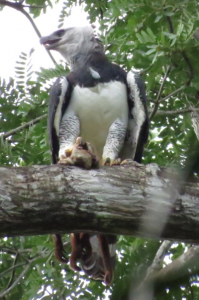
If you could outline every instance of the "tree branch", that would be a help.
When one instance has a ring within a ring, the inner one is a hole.
[[[167,21],[168,21],[170,32],[171,33],[175,34],[174,33],[174,30],[172,22],[170,16],[166,16]],[[166,9],[165,10],[166,12]]]
[[[16,265],[18,257],[19,254],[17,253],[14,260],[13,265],[13,267],[11,275],[9,281],[7,285],[6,290],[12,285],[13,279],[15,275]]]
[[[191,80],[194,78],[194,71],[193,66],[192,66],[190,61],[185,51],[182,51],[182,54],[190,70],[190,78],[188,82],[187,81],[187,85],[190,85]]]
[[[27,17],[33,27],[39,38],[41,38],[41,35],[38,29],[33,20],[30,16],[24,9],[24,7],[37,8],[39,7],[35,6],[25,6],[21,3],[23,2],[11,2],[6,0],[0,0],[0,5],[7,6],[15,9],[19,11]],[[53,57],[49,50],[48,50],[45,48],[48,54],[55,65],[56,65],[56,62]]]
[[[46,114],[44,115],[39,117],[18,127],[12,130],[0,135],[0,138],[6,139],[8,137],[14,134],[23,129],[33,125],[35,124],[46,117],[47,116]]]
[[[4,291],[0,294],[0,298],[4,297],[6,295],[19,283],[21,279],[26,273],[30,267],[30,266],[32,263],[33,262],[37,259],[39,258],[35,258],[31,260],[30,260],[26,267],[25,268],[22,272],[18,277],[9,288]]]
[[[160,246],[150,267],[148,268],[147,273],[144,280],[142,280],[142,282],[136,291],[132,290],[134,289],[131,290],[132,296],[132,298],[135,298],[137,300],[146,299],[151,300],[154,298],[153,295],[153,290],[152,288],[153,282],[148,280],[149,276],[151,279],[151,274],[155,274],[162,268],[163,262],[165,255],[169,249],[172,243],[173,242],[169,241],[165,240]],[[135,296],[134,294],[136,294],[136,298]],[[150,285],[149,283],[150,281]]]
[[[199,254],[199,246],[191,246],[193,247],[189,248],[187,252],[186,252],[176,259],[171,263],[164,268],[157,272],[153,272],[142,285],[140,285],[138,289],[141,293],[144,286],[145,285],[149,287],[153,285],[156,292],[160,290],[164,287],[170,287],[176,284],[177,283],[183,284],[183,282],[187,281],[188,278],[193,275],[198,274],[199,266],[198,258]]]
[[[193,112],[199,112],[199,108],[184,108],[186,109],[174,110],[169,111],[167,110],[157,110],[156,115],[156,116],[159,115],[159,116],[161,115],[166,117],[167,116],[172,115],[176,115],[188,113]],[[153,110],[149,109],[149,112]]]
[[[5,274],[9,272],[15,270],[13,269],[19,268],[25,265],[27,265],[27,262],[23,262],[25,263],[20,263],[16,265],[14,265],[11,267],[7,269],[1,273],[0,274],[0,278],[4,277]]]
[[[150,267],[148,268],[147,273],[144,280],[143,279],[141,284],[136,291],[131,290],[133,294],[136,293],[136,299],[139,300],[147,298],[148,300],[152,300],[153,298],[153,291],[152,287],[154,282],[151,279],[151,274],[157,274],[158,271],[162,269],[163,262],[165,255],[171,246],[172,242],[170,241],[165,240],[160,246]]]
[[[171,70],[171,66],[168,66],[165,74],[161,85],[159,90],[155,104],[152,112],[150,116],[150,120],[152,120],[158,109],[159,103],[159,102],[163,89],[165,83],[168,75]]]
[[[159,103],[161,103],[170,98],[170,97],[184,89],[186,86],[187,85],[184,85],[182,86],[168,95],[160,100],[159,99]]]
[[[148,268],[147,273],[147,274],[144,281],[146,281],[150,274],[156,271],[159,271],[162,267],[164,258],[166,254],[170,248],[172,244],[172,242],[167,240],[165,240],[161,245],[158,250],[152,263],[150,267]]]
[[[117,167],[104,167],[97,170],[85,170],[75,167],[68,167],[60,165],[46,166],[37,166],[17,168],[0,168],[0,236],[34,235],[50,233],[83,232],[89,232],[132,235],[138,236],[151,237],[189,242],[198,241],[199,231],[199,182],[191,182],[184,186],[183,194],[178,193],[181,187],[176,175],[168,170],[163,171],[155,164],[144,166],[128,160],[127,163]]]

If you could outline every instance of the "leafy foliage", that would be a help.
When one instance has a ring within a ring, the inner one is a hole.
[[[198,54],[199,42],[196,33],[199,26],[198,15],[198,2],[186,0],[130,0],[101,1],[87,0],[82,2],[91,22],[98,21],[100,25],[101,38],[104,42],[107,56],[127,70],[134,68],[140,71],[146,83],[147,93],[149,101],[148,105],[151,113],[151,128],[150,137],[144,153],[144,163],[155,162],[161,166],[170,165],[184,166],[188,156],[193,149],[193,142],[196,138],[192,126],[190,114],[169,114],[168,111],[178,111],[185,108],[189,108],[191,102],[192,106],[198,107],[199,73]],[[116,265],[114,282],[110,288],[105,287],[102,283],[91,281],[82,273],[76,274],[67,267],[54,260],[52,238],[48,236],[37,237],[23,237],[4,239],[0,240],[1,257],[0,268],[0,290],[4,290],[12,285],[24,270],[30,264],[23,278],[5,295],[4,299],[76,299],[127,299],[130,286],[143,278],[155,255],[160,243],[156,241],[130,237],[120,237],[117,247],[118,253],[118,261]],[[1,166],[16,166],[36,164],[50,164],[50,156],[46,128],[46,117],[50,86],[54,78],[67,73],[63,64],[59,64],[53,69],[43,69],[35,76],[31,70],[31,51],[30,54],[22,53],[16,65],[16,79],[10,79],[7,83],[2,79],[0,83],[0,144],[1,151],[0,162]],[[199,289],[194,283],[198,280],[197,275],[186,282],[183,286],[177,285],[171,289],[164,289],[155,299],[198,299]],[[44,8],[30,8],[30,14],[34,17],[39,16],[44,9],[46,4],[52,6],[51,1],[37,0],[29,0],[22,3],[33,6],[43,6]],[[178,244],[168,252],[170,262],[186,251],[187,244]],[[70,0],[64,3],[59,22],[61,27],[65,18],[76,1]],[[25,126],[5,136],[5,134],[31,121],[33,125]],[[34,119],[43,116],[45,117],[35,124]],[[161,110],[165,114],[160,114],[153,109]],[[69,237],[65,235],[65,242],[69,243]],[[70,253],[70,245],[65,249]]]

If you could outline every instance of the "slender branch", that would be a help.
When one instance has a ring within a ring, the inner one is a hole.
[[[31,265],[33,261],[34,261],[39,257],[35,258],[30,261],[29,262],[25,268],[19,276],[8,289],[7,289],[0,294],[0,298],[4,297],[7,294],[19,283],[22,277],[23,277],[30,267],[30,265]]]
[[[29,252],[27,253],[34,251],[30,248],[24,249],[23,250],[19,249],[17,249],[17,251],[12,248],[1,246],[0,247],[0,251],[3,252],[13,255],[16,255],[18,253],[23,254],[21,253],[25,253]]]
[[[29,5],[23,5],[23,9],[25,6],[25,8],[29,8],[33,9],[42,8],[40,9],[45,8],[49,5],[42,5],[44,6],[40,5],[33,5],[35,6]]]
[[[170,32],[173,33],[174,33],[174,30],[172,22],[170,16],[166,16],[169,26]]]
[[[192,66],[188,57],[185,51],[183,51],[182,54],[190,70],[190,78],[188,82],[187,81],[187,85],[189,85],[191,81],[194,77],[194,71],[193,66]]]
[[[14,269],[21,267],[28,264],[26,263],[28,262],[23,262],[25,263],[19,263],[21,264],[14,265],[11,267],[5,270],[4,272],[0,273],[0,278],[4,277],[5,274],[13,270]]]
[[[15,9],[20,11],[23,6],[21,2],[13,2],[2,0],[0,0],[0,5],[7,6]]]
[[[158,102],[160,99],[164,85],[168,76],[169,73],[171,69],[171,66],[168,66],[164,77],[158,93],[156,101]]]
[[[186,86],[187,85],[184,85],[182,86],[168,95],[160,100],[159,103],[161,103],[170,98],[170,97],[184,89]]]
[[[25,6],[20,2],[13,3],[13,2],[2,0],[0,0],[0,5],[7,6],[15,9],[19,11],[27,17],[33,27],[39,38],[41,38],[41,35],[33,20],[30,16],[24,9],[24,7],[28,7],[30,6],[28,6]],[[48,54],[55,65],[56,65],[56,62],[53,57],[49,50],[48,50],[45,48]],[[37,7],[31,6],[30,7],[31,8],[39,8]]]
[[[41,5],[35,6],[27,5],[23,5],[22,2],[11,2],[3,0],[0,0],[0,4],[4,6],[8,6],[18,10],[21,10],[21,6],[23,9],[24,7],[29,8],[34,8],[32,9],[36,8],[34,9],[39,8],[46,8],[47,6],[48,5],[39,6]]]
[[[199,108],[184,108],[186,109],[174,110],[169,111],[165,110],[157,110],[156,115],[168,116],[171,115],[177,115],[186,113],[195,112],[193,111],[199,112]],[[149,113],[151,110],[152,109],[149,109]]]
[[[157,98],[152,112],[150,116],[150,120],[152,120],[152,119],[156,113],[158,109],[160,97],[161,97],[162,91],[168,75],[171,70],[171,66],[168,66],[162,82],[162,83],[158,92]]]
[[[46,115],[47,114],[43,115],[20,126],[10,131],[8,131],[8,132],[1,135],[0,134],[0,138],[6,139],[8,137],[23,129],[33,125],[35,124],[46,117]]]
[[[16,269],[16,265],[18,258],[19,254],[17,253],[14,260],[13,264],[13,268],[11,276],[7,285],[6,289],[8,289],[11,285],[12,284]]]
[[[183,90],[188,85],[184,85],[182,86],[165,97],[159,100],[159,103],[161,103],[168,99],[177,93]],[[147,98],[148,102],[156,103],[156,100],[154,100],[151,98]]]

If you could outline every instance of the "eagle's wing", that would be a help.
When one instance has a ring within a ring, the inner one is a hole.
[[[149,122],[147,108],[147,103],[144,83],[137,73],[130,71],[127,74],[127,86],[128,94],[129,114],[129,118],[128,125],[125,142],[123,148],[121,152],[121,158],[123,159],[130,158],[139,163],[141,163],[144,146],[145,143],[147,142],[149,130]]]
[[[52,161],[53,164],[56,164],[58,159],[59,149],[60,148],[59,143],[59,132],[61,120],[64,113],[69,104],[72,90],[72,88],[68,81],[66,77],[59,77],[51,88],[50,97],[48,115],[48,132],[51,151]]]

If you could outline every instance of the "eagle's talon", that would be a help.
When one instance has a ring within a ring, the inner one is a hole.
[[[82,137],[78,137],[75,142],[75,146],[80,147],[81,147],[86,150],[88,150],[86,148],[86,144],[83,140]]]
[[[121,160],[122,159],[118,158],[114,160],[113,160],[108,157],[106,158],[104,158],[103,161],[102,165],[107,166],[111,166],[120,165],[121,164]]]
[[[131,159],[126,159],[122,161],[121,164],[122,165],[128,164],[132,164],[133,160]]]
[[[121,160],[122,159],[118,158],[112,162],[111,165],[112,166],[116,165],[120,165],[121,164]]]
[[[67,157],[63,155],[59,158],[58,163],[58,164],[67,165],[74,165],[74,164],[73,160],[69,157]]]
[[[106,159],[103,159],[103,165],[110,165],[111,164],[111,160],[108,156]]]

